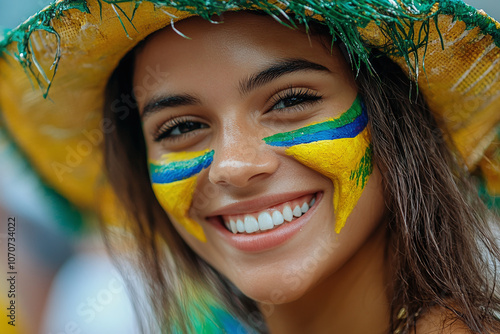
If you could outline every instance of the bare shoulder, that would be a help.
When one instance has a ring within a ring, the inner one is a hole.
[[[431,309],[427,312],[421,315],[416,325],[416,334],[472,334],[471,330],[459,319],[458,319],[449,311],[439,307],[436,307]]]

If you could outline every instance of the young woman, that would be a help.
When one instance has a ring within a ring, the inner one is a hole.
[[[396,6],[400,10],[393,20],[384,17],[395,42],[401,34],[417,40],[392,45],[413,47],[416,52],[399,56],[376,37],[365,37],[364,43],[379,43],[380,50],[356,49],[355,30],[344,29],[344,39],[334,40],[331,19],[345,11],[344,5],[318,2],[306,7],[259,5],[260,11],[240,3],[240,11],[225,13],[210,20],[189,16],[163,29],[148,28],[152,33],[123,57],[107,82],[103,119],[107,176],[129,217],[130,240],[128,253],[115,235],[106,234],[112,251],[118,258],[127,252],[143,277],[156,324],[163,332],[228,333],[262,332],[277,333],[488,333],[500,331],[500,300],[496,288],[500,252],[490,226],[498,226],[498,220],[480,201],[466,167],[469,157],[449,120],[478,114],[447,114],[440,109],[441,93],[414,83],[406,76],[428,75],[432,89],[434,75],[440,68],[430,56],[420,71],[418,65],[431,51],[418,58],[417,49],[432,46],[436,33],[417,13],[417,4],[410,1],[401,5],[364,3],[350,6],[360,12],[371,8],[387,15]],[[426,23],[390,28],[396,21],[413,18]],[[205,18],[215,10],[186,9]],[[334,27],[342,30],[341,24],[350,20],[339,16]],[[438,13],[434,6],[428,6],[428,20]],[[310,10],[306,24],[299,22],[305,10]],[[464,95],[474,88],[456,84]],[[494,126],[499,118],[490,111],[488,118]],[[133,27],[139,31],[148,24],[145,20]],[[471,137],[484,140],[478,129]],[[454,44],[441,35],[441,44]],[[387,57],[392,54],[401,67]],[[443,13],[450,9],[442,2]],[[484,103],[479,111],[489,110]]]

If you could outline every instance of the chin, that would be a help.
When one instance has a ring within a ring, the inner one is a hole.
[[[300,299],[310,292],[320,282],[332,272],[336,269],[331,267],[336,265],[329,260],[326,262],[311,262],[309,257],[305,257],[300,259],[296,256],[276,262],[271,261],[259,266],[249,266],[245,268],[240,267],[235,271],[231,270],[228,274],[228,279],[245,295],[259,304],[266,305],[278,305],[293,302]]]
[[[310,277],[302,277],[291,272],[289,274],[284,276],[281,273],[277,274],[278,278],[276,279],[267,279],[263,278],[259,281],[254,281],[236,282],[236,285],[244,295],[245,295],[256,302],[264,308],[267,306],[268,309],[270,305],[277,305],[289,303],[297,300],[306,295],[316,280]],[[265,314],[267,317],[269,314]]]

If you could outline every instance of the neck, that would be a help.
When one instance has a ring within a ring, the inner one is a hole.
[[[385,255],[386,235],[385,224],[381,224],[358,252],[341,268],[321,282],[299,299],[285,304],[275,305],[274,312],[265,320],[272,334],[315,333],[349,333],[353,334],[362,333],[387,333],[389,327],[390,311],[388,293],[388,283],[386,275],[388,271],[387,262]]]

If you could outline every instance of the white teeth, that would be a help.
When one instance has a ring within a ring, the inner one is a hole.
[[[259,215],[258,219],[259,229],[262,230],[262,231],[272,229],[274,226],[272,218],[270,214],[266,212],[264,212],[260,214]]]
[[[284,218],[280,211],[274,211],[272,215],[272,219],[274,226],[276,226],[280,225],[284,222]]]
[[[248,215],[244,217],[245,232],[250,233],[257,232],[255,231],[259,230],[259,226],[258,222],[253,216],[249,215]]]
[[[238,219],[236,223],[237,231],[237,232],[241,233],[245,232],[245,226],[242,220],[240,219]]]
[[[293,212],[293,216],[298,217],[300,217],[302,215],[302,211],[300,207],[300,206],[297,205],[294,209]]]
[[[288,221],[288,222],[292,221],[293,217],[293,213],[289,205],[286,205],[283,210],[283,214],[284,220]]]
[[[256,219],[253,215],[248,214],[242,219],[230,219],[229,222],[223,222],[228,230],[235,234],[240,233],[253,233],[259,231],[265,231],[270,230],[286,222],[290,222],[295,218],[301,217],[304,214],[317,202],[314,196],[309,203],[305,202],[302,206],[296,205],[293,211],[290,205],[285,205],[282,212],[275,210],[271,213],[271,210],[267,210],[260,213]]]
[[[306,203],[304,203],[301,208],[302,213],[306,213],[309,209],[309,205]]]
[[[234,235],[235,234],[237,233],[237,227],[235,222],[233,221],[235,220],[230,220],[230,229]]]

